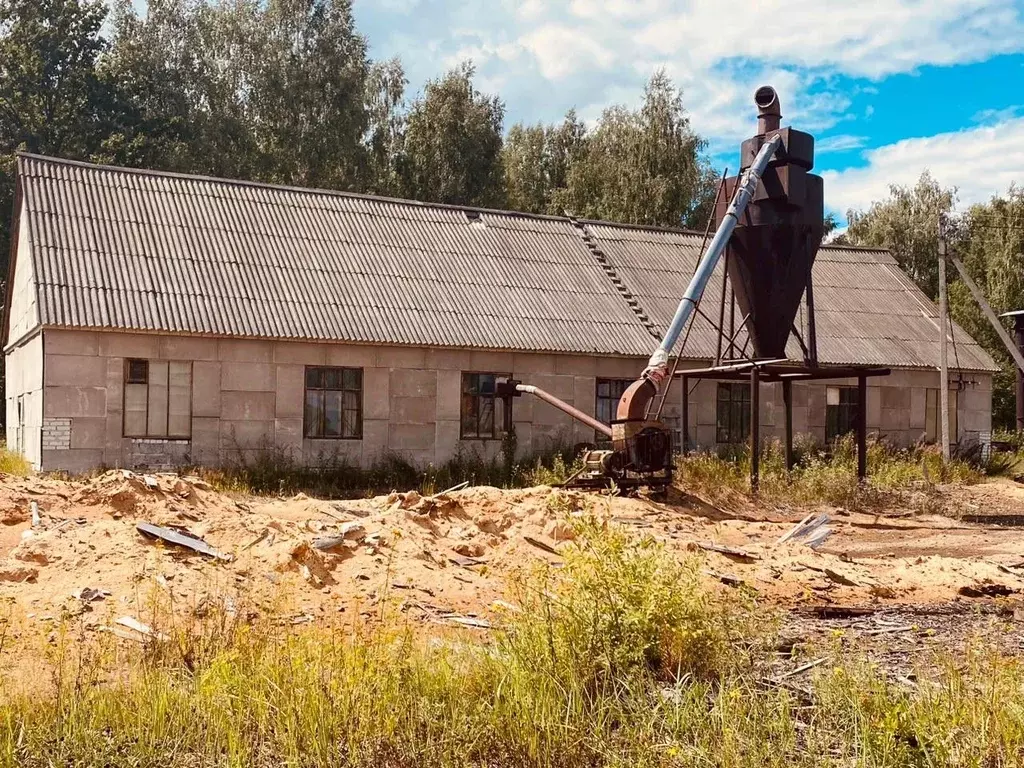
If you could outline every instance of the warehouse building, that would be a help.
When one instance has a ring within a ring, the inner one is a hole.
[[[506,376],[532,383],[607,422],[625,385],[637,377],[677,304],[700,256],[700,234],[431,204],[95,165],[24,154],[17,160],[17,191],[4,329],[7,441],[43,470],[84,471],[103,466],[148,467],[230,463],[270,449],[307,463],[340,460],[365,466],[394,451],[421,466],[441,463],[460,452],[497,455],[506,418],[494,384]],[[899,269],[887,251],[825,246],[819,252],[813,273],[818,359],[823,366],[871,365],[892,368],[891,376],[871,379],[863,405],[847,381],[794,385],[794,430],[824,441],[850,429],[864,406],[869,430],[901,444],[936,439],[939,387],[937,309]],[[986,440],[990,430],[993,361],[965,332],[954,326],[951,381],[955,436],[962,441]],[[698,448],[742,442],[750,430],[749,390],[744,384],[702,381],[688,392],[689,437]],[[540,401],[513,400],[512,418],[521,455],[594,440],[594,432]],[[698,317],[682,352],[681,367],[705,367],[719,354],[717,334],[708,315]],[[761,398],[762,435],[781,431],[781,392],[767,384]],[[663,416],[681,433],[682,388],[674,387]],[[808,321],[804,306],[788,354],[800,359],[799,334]],[[719,273],[704,300],[717,305],[724,282]],[[738,355],[746,343],[741,331],[734,346]]]

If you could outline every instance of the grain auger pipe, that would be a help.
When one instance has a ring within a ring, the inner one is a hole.
[[[639,379],[630,385],[619,400],[615,419],[609,427],[550,394],[531,386],[512,380],[502,385],[499,395],[515,398],[525,393],[538,397],[594,429],[597,434],[611,438],[612,450],[591,450],[584,455],[585,477],[594,486],[612,481],[620,486],[637,485],[666,485],[671,481],[672,443],[670,430],[660,421],[648,419],[649,405],[661,388],[670,385],[669,360],[682,332],[689,321],[719,261],[751,201],[758,195],[762,177],[778,153],[788,157],[789,145],[784,135],[789,129],[780,129],[781,114],[778,96],[773,88],[766,86],[756,91],[755,100],[758,110],[758,134],[753,140],[759,145],[746,169],[734,183],[734,192],[715,233],[701,259],[660,344],[651,356]]]

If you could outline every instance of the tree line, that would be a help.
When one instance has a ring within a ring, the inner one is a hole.
[[[472,64],[465,63],[412,91],[400,59],[373,61],[366,37],[357,30],[350,0],[149,0],[144,16],[125,0],[0,0],[0,212],[13,210],[15,151],[20,150],[103,163],[443,202],[654,225],[704,228],[716,191],[716,177],[704,153],[705,141],[692,129],[679,90],[663,72],[647,82],[639,107],[610,106],[589,126],[571,109],[558,124],[517,124],[505,129],[505,102],[476,88]],[[937,293],[937,220],[953,212],[957,194],[924,175],[915,187],[891,187],[889,198],[848,214],[849,227],[839,241],[887,247],[915,282],[933,299]],[[998,311],[1024,308],[1024,192],[1014,189],[953,219],[953,244]],[[962,285],[954,278],[950,291],[952,314],[1003,366],[994,394],[996,423],[1009,427],[1013,412],[1013,365]],[[0,270],[6,276],[10,215],[0,215]]]
[[[865,210],[852,210],[847,213],[848,229],[836,242],[888,248],[904,270],[933,301],[938,297],[938,248],[940,219],[946,222],[944,229],[949,250],[958,256],[997,314],[1024,308],[1024,188],[1013,186],[1004,194],[992,197],[989,202],[970,206],[965,211],[957,211],[957,189],[941,186],[926,170],[914,186],[891,185],[887,198],[873,203]],[[1001,367],[993,382],[993,424],[995,428],[1013,429],[1015,424],[1015,364],[956,271],[950,267],[947,271],[949,308],[952,318],[988,351]],[[950,367],[956,364],[954,344],[950,352]]]
[[[514,125],[505,133],[505,105],[499,96],[482,92],[475,86],[473,65],[464,63],[412,93],[400,60],[373,61],[354,21],[351,0],[150,0],[143,16],[126,0],[117,0],[111,8],[101,0],[0,0],[0,210],[10,210],[16,149],[102,163],[394,196],[443,203],[513,208],[529,212],[608,218],[632,223],[703,226],[716,185],[702,153],[704,141],[692,130],[677,87],[661,72],[648,81],[640,108],[611,107],[589,128],[571,110],[559,125]]]

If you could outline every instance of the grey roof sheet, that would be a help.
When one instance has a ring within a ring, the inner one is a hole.
[[[655,340],[568,219],[484,211],[338,193],[100,166],[22,154],[18,163],[42,325],[257,337],[648,356]],[[934,367],[937,357],[933,307],[883,252],[824,248],[818,256],[815,277],[820,358],[825,362]],[[701,237],[694,234],[587,222],[585,228],[657,328],[666,327],[697,260]],[[702,360],[714,355],[715,335],[705,321],[698,321],[684,356]],[[965,368],[984,370],[995,367],[979,346],[958,330],[958,349]],[[704,306],[716,306],[721,279],[713,280]]]

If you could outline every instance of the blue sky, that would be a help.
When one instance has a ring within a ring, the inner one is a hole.
[[[515,122],[555,122],[572,106],[591,121],[609,104],[637,104],[645,81],[659,68],[665,68],[680,87],[694,127],[709,140],[709,151],[718,167],[735,166],[738,143],[753,131],[752,93],[758,85],[769,82],[780,91],[785,122],[817,135],[816,170],[826,177],[826,206],[842,215],[885,196],[888,183],[912,184],[926,167],[943,184],[958,187],[961,206],[1004,192],[1012,182],[1024,185],[1024,0],[582,0],[354,0],[358,27],[369,39],[375,58],[401,57],[412,90],[463,60],[472,59],[478,70],[477,87],[502,95],[507,107],[506,127]]]

